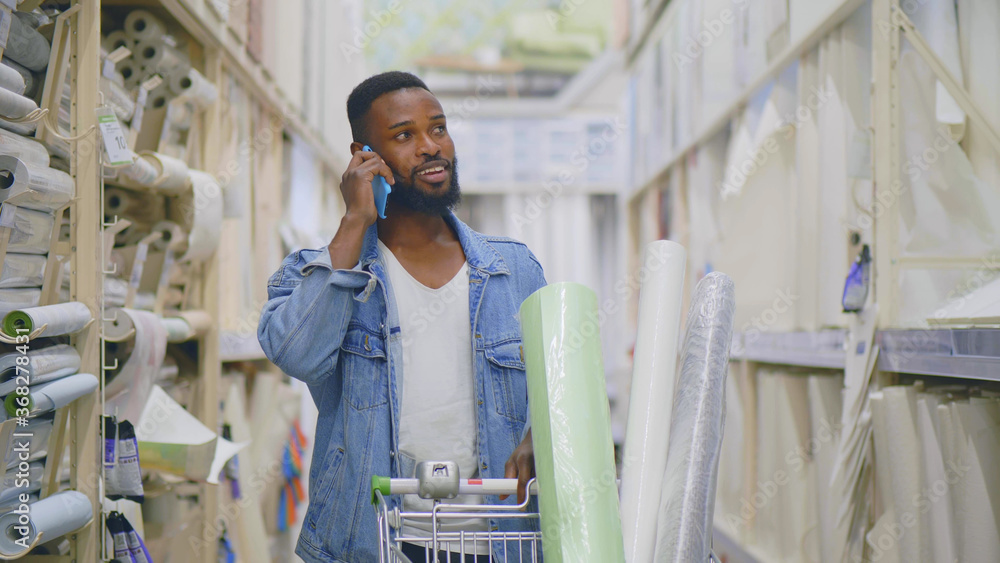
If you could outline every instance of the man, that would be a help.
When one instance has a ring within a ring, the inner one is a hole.
[[[463,478],[518,478],[518,503],[534,472],[520,327],[516,315],[523,300],[545,284],[542,267],[523,244],[504,237],[485,236],[468,228],[450,210],[460,199],[455,150],[441,105],[420,79],[408,73],[390,72],[370,77],[355,88],[346,102],[353,135],[352,157],[340,186],[347,210],[329,247],[292,253],[268,282],[269,300],[262,313],[257,335],[268,358],[288,374],[307,383],[319,412],[309,484],[309,504],[296,551],[306,562],[377,562],[377,530],[370,489],[371,476],[412,477],[416,461],[457,461]],[[512,531],[529,529],[526,519],[462,521],[465,530]],[[371,185],[377,175],[392,185],[383,220],[378,217]],[[389,498],[390,508],[429,510],[419,499]],[[430,537],[428,526],[404,527],[406,536]],[[404,551],[416,561],[422,560],[424,549],[404,544]],[[503,561],[504,544],[494,543],[493,561]],[[469,502],[499,503],[504,500],[486,496]],[[489,554],[479,545],[477,561],[489,561]]]

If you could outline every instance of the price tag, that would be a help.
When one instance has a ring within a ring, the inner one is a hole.
[[[115,62],[109,58],[104,60],[102,71],[102,75],[109,80],[113,80],[115,77],[115,73],[116,67]]]
[[[147,101],[149,92],[145,87],[140,87],[137,92],[135,106],[135,110],[131,120],[133,129],[141,128],[142,120],[144,113],[145,105]]]
[[[111,165],[120,165],[132,163],[132,153],[129,149],[127,140],[117,118],[111,109],[107,107],[102,107],[98,109],[98,121],[105,149],[107,153]]]
[[[17,208],[13,205],[4,202],[0,207],[0,227],[15,228],[14,218]]]

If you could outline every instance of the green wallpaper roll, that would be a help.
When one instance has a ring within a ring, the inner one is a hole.
[[[540,289],[525,300],[520,309],[534,452],[539,494],[543,554],[547,563],[624,562],[624,549],[617,489],[609,406],[602,359],[597,298],[594,292],[581,284],[557,282]]]

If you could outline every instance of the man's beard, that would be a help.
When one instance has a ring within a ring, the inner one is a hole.
[[[438,194],[429,194],[415,187],[416,173],[412,171],[409,180],[394,172],[395,184],[389,197],[396,204],[414,211],[434,216],[444,215],[460,202],[461,196],[458,178],[458,171],[457,156],[451,161],[450,172],[450,182],[446,192]]]

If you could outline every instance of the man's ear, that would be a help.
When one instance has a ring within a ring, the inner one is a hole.
[[[365,145],[359,142],[355,141],[353,141],[350,145],[350,151],[352,155],[357,152],[361,151],[363,147]]]

